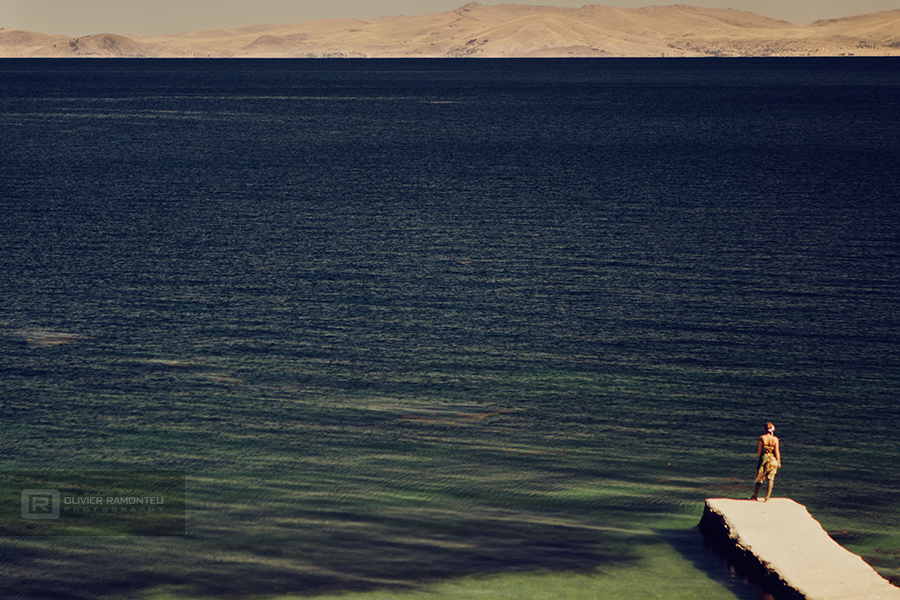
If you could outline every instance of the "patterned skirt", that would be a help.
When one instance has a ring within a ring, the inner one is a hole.
[[[755,482],[760,483],[769,479],[774,479],[778,468],[778,462],[774,454],[766,452],[760,456]]]

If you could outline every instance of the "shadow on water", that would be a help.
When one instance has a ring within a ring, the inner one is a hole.
[[[630,564],[636,561],[625,535],[560,521],[549,515],[532,514],[433,515],[423,520],[418,516],[374,514],[343,511],[318,511],[314,518],[256,525],[246,520],[223,533],[206,531],[183,538],[8,538],[0,541],[0,559],[6,597],[24,600],[54,598],[66,600],[129,597],[163,587],[185,597],[246,598],[282,594],[308,595],[381,589],[412,590],[435,581],[468,575],[539,571],[588,572],[598,567]]]
[[[688,561],[699,571],[706,574],[708,578],[717,583],[732,593],[738,600],[771,600],[771,596],[766,595],[761,589],[734,570],[723,557],[714,550],[703,538],[698,529],[677,529],[656,531],[660,537]]]

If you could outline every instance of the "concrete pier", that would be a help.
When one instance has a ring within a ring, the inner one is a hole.
[[[893,586],[858,556],[848,551],[832,540],[805,507],[787,498],[773,498],[766,502],[717,498],[707,500],[699,528],[705,539],[715,548],[724,554],[730,563],[776,598],[791,600],[900,600],[900,588]]]

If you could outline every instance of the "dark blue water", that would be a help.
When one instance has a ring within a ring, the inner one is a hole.
[[[0,61],[0,410],[2,469],[180,469],[188,473],[191,538],[126,549],[94,541],[0,543],[16,596],[41,597],[21,582],[46,576],[45,556],[62,556],[61,590],[73,598],[171,586],[185,594],[316,593],[396,584],[538,570],[651,573],[621,548],[667,547],[718,586],[709,598],[755,597],[703,552],[693,530],[705,497],[749,495],[761,423],[775,421],[785,453],[775,492],[804,503],[840,540],[890,577],[900,575],[900,437],[900,260],[900,61],[893,59],[658,60],[76,61]],[[329,577],[299,577],[287,564],[333,570]],[[221,575],[216,556],[229,548],[232,570]],[[690,585],[666,597],[701,597]]]

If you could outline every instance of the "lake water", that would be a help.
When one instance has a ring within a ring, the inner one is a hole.
[[[8,598],[235,598],[347,594],[351,597],[757,599],[761,595],[705,550],[696,528],[705,498],[751,494],[757,438],[766,420],[775,422],[784,454],[774,493],[804,503],[834,537],[896,582],[900,577],[900,179],[900,59],[774,59],[684,60],[0,60],[0,470],[175,470],[187,476],[186,537],[0,537],[0,575]]]

